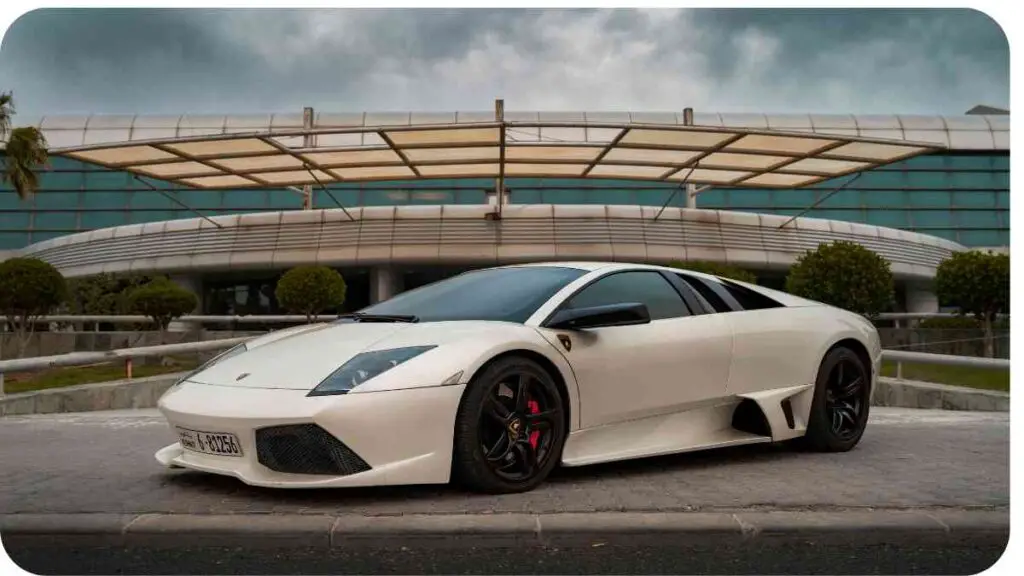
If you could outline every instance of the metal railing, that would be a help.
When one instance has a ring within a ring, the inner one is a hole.
[[[998,370],[1010,370],[1010,359],[950,355],[887,349],[882,351],[882,359],[902,363],[902,362],[923,364],[957,366]]]
[[[301,323],[306,322],[306,317],[302,315],[280,314],[276,315],[187,315],[177,318],[174,322],[190,324],[233,323],[273,324],[278,323]],[[33,322],[37,324],[58,323],[83,323],[148,324],[153,322],[147,317],[140,315],[48,315],[37,317]],[[916,320],[934,318],[952,318],[961,316],[955,313],[941,312],[931,313],[883,313],[875,317],[879,320],[893,321]],[[318,321],[327,321],[337,319],[339,315],[333,314],[318,315]],[[1000,314],[999,318],[1007,318],[1009,314]]]
[[[119,349],[99,352],[75,352],[57,355],[0,360],[0,396],[4,396],[4,374],[14,372],[34,372],[59,367],[85,366],[115,363],[124,363],[126,378],[131,379],[133,375],[133,360],[143,358],[178,354],[206,352],[223,350],[253,338],[253,336],[247,336],[224,339]]]
[[[124,362],[127,378],[132,379],[133,359],[177,354],[223,350],[256,337],[246,336],[226,339],[121,349],[101,352],[76,352],[58,355],[4,360],[0,360],[0,396],[4,395],[3,386],[3,374],[11,372],[33,372],[57,367],[80,366]],[[971,357],[893,350],[883,350],[881,359],[889,361],[971,367],[998,370],[1010,370],[1010,361],[1006,359]],[[901,377],[901,371],[897,371],[897,377]]]

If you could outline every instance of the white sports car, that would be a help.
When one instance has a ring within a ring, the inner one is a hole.
[[[501,493],[529,490],[540,484],[556,465],[574,466],[743,444],[794,440],[816,451],[846,451],[858,444],[868,419],[870,394],[878,372],[881,350],[876,328],[859,315],[766,288],[681,269],[636,264],[562,262],[508,266],[472,271],[413,290],[334,321],[272,332],[227,351],[175,384],[158,403],[180,440],[155,454],[161,464],[235,476],[252,485],[294,488],[443,483],[456,480],[471,490]]]

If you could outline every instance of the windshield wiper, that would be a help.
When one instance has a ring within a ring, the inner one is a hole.
[[[418,316],[412,315],[398,315],[372,314],[356,312],[344,314],[338,316],[337,320],[348,319],[355,319],[361,322],[401,322],[414,323],[419,321]]]

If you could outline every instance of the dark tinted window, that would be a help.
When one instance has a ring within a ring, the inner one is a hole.
[[[723,280],[722,284],[729,293],[737,300],[744,310],[755,310],[782,307],[780,303],[768,297],[740,285]]]
[[[587,272],[578,269],[552,266],[526,266],[472,271],[400,294],[390,299],[360,310],[368,314],[415,315],[422,321],[470,320],[490,320],[522,323],[559,290]]]
[[[713,289],[700,279],[681,274],[678,274],[678,276],[705,299],[712,307],[717,312],[731,312],[733,310],[725,301],[721,296],[716,293]]]
[[[586,287],[567,302],[565,307],[576,308],[635,302],[645,304],[648,308],[652,320],[674,317],[685,316],[689,314],[684,302],[678,293],[667,280],[657,272],[617,272],[601,279]]]

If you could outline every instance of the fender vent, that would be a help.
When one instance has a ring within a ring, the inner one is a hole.
[[[343,443],[322,428],[314,424],[302,424],[270,427],[256,430],[257,457],[261,465],[277,472],[297,474],[349,475],[370,470],[370,466]]]
[[[740,431],[761,436],[772,436],[769,424],[762,410],[753,400],[747,399],[743,399],[737,406],[734,412],[732,420],[732,427]]]

